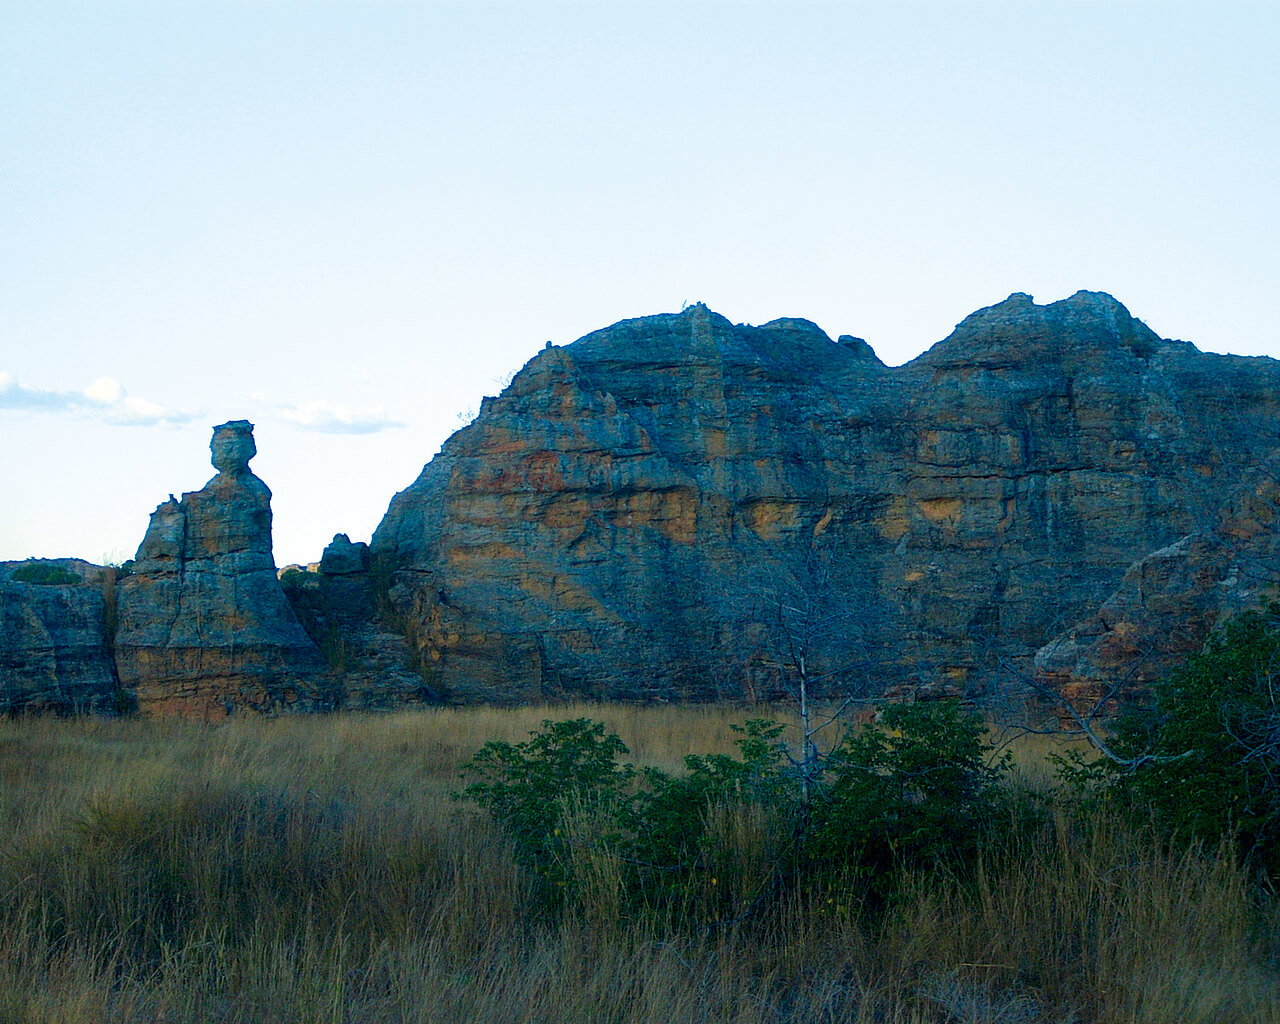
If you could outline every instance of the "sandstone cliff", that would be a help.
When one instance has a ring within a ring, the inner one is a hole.
[[[369,550],[339,534],[313,569],[275,574],[269,490],[247,467],[256,450],[248,422],[214,428],[213,481],[156,509],[130,575],[113,584],[109,570],[72,560],[0,575],[0,711],[139,709],[216,718],[239,709],[394,707],[409,702],[540,699],[571,695],[648,699],[769,696],[793,685],[801,672],[817,687],[849,693],[1021,695],[1030,679],[1083,703],[1128,695],[1198,645],[1215,622],[1274,593],[1280,572],[1280,362],[1203,354],[1187,343],[1160,339],[1107,294],[1084,292],[1043,307],[1021,293],[966,318],[949,337],[906,366],[887,368],[859,338],[831,339],[809,321],[784,318],[759,327],[732,324],[703,306],[624,322],[537,355],[391,504]]]
[[[906,366],[888,369],[856,338],[833,341],[807,320],[778,320],[760,327],[736,326],[704,307],[627,321],[538,355],[393,501],[373,540],[374,560],[397,571],[392,595],[433,686],[456,699],[524,699],[568,693],[638,697],[735,695],[783,681],[796,659],[777,649],[802,639],[812,672],[829,686],[877,691],[893,685],[989,690],[1033,669],[1033,653],[1108,600],[1135,562],[1210,527],[1229,493],[1277,464],[1280,363],[1204,354],[1187,343],[1162,340],[1108,295],[1083,292],[1043,307],[1021,293],[966,318],[949,337]]]
[[[234,420],[215,428],[211,448],[217,474],[203,489],[163,503],[154,512],[130,574],[118,587],[119,628],[115,638],[116,663],[122,688],[144,714],[174,713],[203,718],[223,717],[240,708],[272,710],[284,707],[317,708],[327,706],[328,696],[320,682],[323,666],[319,651],[300,626],[277,580],[271,545],[270,490],[247,467],[256,450],[250,423]]]

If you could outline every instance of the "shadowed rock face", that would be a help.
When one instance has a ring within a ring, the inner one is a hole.
[[[299,625],[277,580],[271,545],[270,490],[247,466],[256,451],[249,422],[234,421],[215,427],[211,447],[217,474],[204,488],[158,506],[135,559],[134,574],[121,582],[118,592],[119,628],[115,642],[119,681],[144,713],[174,713],[205,718],[226,716],[238,708],[269,710],[285,706],[312,707],[321,703],[316,684],[322,665],[318,650]]]
[[[1034,662],[1037,681],[1067,698],[1078,711],[1113,712],[1173,666],[1201,648],[1216,622],[1257,605],[1280,585],[1280,487],[1273,476],[1253,473],[1253,478],[1233,492],[1215,516],[1201,529],[1135,562],[1125,573],[1114,593],[1094,612],[1037,651]]]
[[[49,712],[64,714],[87,712],[112,713],[118,709],[117,685],[108,640],[108,620],[115,572],[75,559],[61,559],[50,561],[0,564],[0,713]],[[13,581],[7,578],[13,569],[38,564],[57,567],[79,582],[48,585]]]
[[[325,549],[315,571],[285,571],[280,582],[303,627],[326,656],[334,681],[334,704],[347,708],[367,710],[396,708],[409,704],[438,703],[438,697],[413,667],[415,656],[404,635],[385,619],[381,589],[370,569],[369,545],[351,542],[345,534],[337,534]]]
[[[1207,527],[1234,488],[1277,463],[1280,363],[1202,354],[1189,344],[1162,340],[1108,295],[1084,292],[1045,307],[1020,294],[969,317],[927,353],[903,367],[887,368],[856,338],[834,342],[810,322],[788,318],[758,327],[734,326],[705,307],[620,323],[535,357],[392,503],[372,542],[375,561],[399,569],[392,593],[434,686],[456,698],[514,700],[568,693],[661,698],[757,692],[760,679],[783,674],[769,615],[794,614],[799,594],[824,614],[809,617],[809,654],[829,686],[990,688],[1003,675],[1032,671],[1035,652],[1118,590],[1130,565]]]

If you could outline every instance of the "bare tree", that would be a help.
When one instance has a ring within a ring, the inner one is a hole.
[[[873,656],[871,635],[882,614],[873,601],[875,588],[850,576],[847,566],[840,563],[830,546],[815,540],[786,566],[774,562],[758,568],[745,583],[736,605],[742,624],[725,645],[726,667],[745,681],[743,688],[754,696],[780,696],[795,703],[800,732],[799,741],[788,748],[787,757],[797,777],[802,806],[808,807],[819,785],[824,768],[822,733],[842,733],[824,745],[828,750],[838,745],[844,731],[854,725],[850,711],[869,702]]]

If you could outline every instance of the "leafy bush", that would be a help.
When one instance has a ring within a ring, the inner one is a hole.
[[[768,808],[773,834],[785,829],[787,787],[783,770],[785,750],[779,739],[783,726],[757,719],[739,728],[741,757],[687,755],[685,774],[675,776],[652,767],[641,770],[616,759],[629,751],[602,723],[583,718],[562,722],[544,721],[542,730],[523,743],[489,742],[462,769],[473,780],[458,796],[486,807],[514,841],[516,859],[540,878],[550,906],[558,906],[583,883],[582,868],[598,877],[600,857],[611,859],[624,900],[634,908],[700,905],[710,913],[759,883],[758,877],[735,879],[741,872],[725,865],[741,862],[740,850],[726,850],[725,825],[737,808]],[[717,898],[705,899],[708,888]]]
[[[79,584],[83,581],[77,574],[55,563],[42,561],[25,564],[14,569],[9,575],[11,581],[47,586]]]
[[[742,756],[689,754],[684,758],[686,774],[672,775],[650,767],[643,770],[648,789],[638,796],[634,810],[638,830],[637,855],[646,862],[667,869],[674,867],[693,868],[703,857],[702,845],[709,807],[731,803],[763,803],[776,806],[787,801],[788,788],[785,776],[785,746],[780,739],[784,726],[759,718],[732,728],[742,735],[737,744]]]
[[[738,733],[739,756],[689,754],[684,758],[685,774],[672,775],[650,767],[643,770],[644,788],[636,795],[630,811],[634,837],[627,857],[633,866],[634,885],[645,904],[684,907],[684,913],[710,919],[737,916],[774,878],[786,853],[796,854],[795,832],[799,810],[798,795],[788,773],[787,748],[781,737],[785,727],[769,720],[755,719],[731,728]]]
[[[1280,603],[1263,610],[1244,613],[1230,621],[1209,639],[1202,651],[1153,687],[1153,706],[1124,715],[1117,725],[1117,751],[1128,759],[1128,765],[1113,770],[1114,789],[1142,813],[1151,812],[1172,834],[1214,845],[1227,837],[1237,837],[1245,854],[1280,875]]]
[[[882,712],[880,725],[851,735],[832,755],[821,800],[815,803],[811,855],[871,877],[881,891],[891,882],[893,873],[904,867],[957,867],[971,860],[993,822],[1001,797],[998,784],[1008,757],[989,765],[987,759],[993,748],[983,740],[985,726],[979,717],[953,701],[890,705]]]
[[[517,859],[550,885],[557,906],[576,885],[575,864],[591,860],[598,879],[600,855],[611,858],[613,878],[633,906],[675,908],[703,919],[735,917],[782,877],[850,872],[868,878],[881,895],[891,890],[902,868],[957,866],[973,858],[999,804],[998,781],[1004,764],[987,765],[982,721],[955,703],[892,706],[881,724],[853,735],[828,758],[825,776],[805,786],[782,738],[784,726],[768,720],[753,720],[738,728],[740,756],[688,754],[683,775],[616,763],[625,746],[601,724],[585,719],[551,723],[525,743],[487,743],[463,769],[476,779],[458,795],[486,807],[514,840]]]
[[[501,741],[486,743],[463,768],[465,774],[475,779],[458,795],[486,807],[514,840],[516,859],[532,870],[553,888],[562,888],[567,880],[569,859],[563,826],[568,812],[587,808],[611,814],[615,821],[626,821],[630,799],[627,789],[638,772],[629,764],[618,765],[616,756],[629,752],[617,735],[605,733],[605,725],[581,718],[562,722],[543,721],[543,731],[533,733],[530,740],[514,744]]]

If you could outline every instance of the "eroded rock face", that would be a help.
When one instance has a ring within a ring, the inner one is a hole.
[[[902,685],[975,691],[1009,672],[1031,673],[1034,652],[1115,593],[1132,564],[1205,528],[1229,493],[1260,466],[1275,465],[1280,417],[1280,363],[1202,354],[1189,344],[1162,340],[1108,295],[1084,292],[1044,307],[1021,294],[969,316],[948,338],[905,367],[886,368],[858,338],[833,342],[812,323],[787,318],[760,327],[734,326],[705,307],[622,322],[565,347],[543,350],[393,501],[373,540],[375,561],[398,570],[391,593],[433,685],[457,699],[519,700],[567,693],[660,698],[748,694],[786,671],[768,622],[805,595],[822,615],[808,614],[809,656],[830,687],[875,690]]]
[[[335,535],[331,543],[325,548],[318,568],[321,573],[331,576],[347,576],[367,572],[370,567],[370,559],[368,545],[362,542],[352,543],[347,535],[339,533]]]
[[[281,578],[285,592],[299,619],[326,659],[333,682],[334,706],[363,710],[388,709],[416,703],[438,703],[439,697],[414,667],[417,657],[403,633],[403,623],[388,622],[386,605],[379,592],[381,585],[370,569],[369,545],[351,542],[346,534],[336,534],[313,571],[286,571]]]
[[[235,420],[215,427],[211,447],[217,475],[202,489],[158,506],[135,559],[134,574],[120,582],[118,593],[119,630],[115,642],[118,671],[123,689],[134,696],[140,711],[151,714],[174,713],[204,718],[223,717],[241,708],[265,711],[286,707],[323,707],[327,698],[319,681],[323,665],[317,648],[301,628],[277,580],[271,545],[270,490],[247,466],[256,451],[249,422]]]
[[[1135,562],[1125,573],[1116,591],[1093,613],[1038,650],[1033,663],[1038,683],[1067,699],[1078,712],[1106,714],[1143,695],[1148,685],[1201,648],[1213,627],[1224,618],[1257,606],[1280,586],[1280,486],[1272,476],[1260,472],[1234,492],[1212,520],[1201,529]]]
[[[113,713],[119,710],[118,688],[108,641],[110,607],[113,599],[114,571],[75,559],[0,563],[0,714],[25,712],[80,713]],[[10,580],[12,571],[35,565],[60,570],[76,582],[45,584]]]

